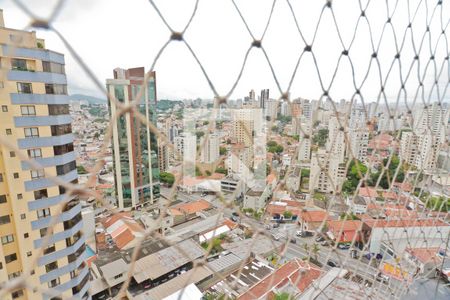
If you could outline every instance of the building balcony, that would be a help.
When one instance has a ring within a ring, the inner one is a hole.
[[[54,166],[63,165],[72,161],[76,161],[76,157],[75,152],[72,151],[64,154],[51,157],[43,158],[35,158],[34,161],[39,164],[43,167],[50,167]],[[32,169],[32,167],[28,162],[24,161],[21,162],[22,170],[28,170]]]
[[[49,147],[63,145],[74,142],[74,137],[72,133],[71,133],[63,135],[57,136],[40,137],[28,138],[19,139],[18,141],[18,145],[20,149],[25,149],[41,147]]]
[[[48,126],[57,125],[70,124],[72,121],[71,117],[68,113],[67,115],[42,116],[24,116],[14,117],[14,122],[16,127],[20,127],[41,126]]]
[[[28,48],[16,47],[12,45],[2,45],[3,56],[20,57],[47,61],[59,63],[64,65],[64,55],[50,50],[44,49],[32,49]]]
[[[7,74],[7,79],[11,81],[37,82],[46,83],[63,84],[67,84],[66,75],[62,74],[46,72],[37,72],[17,70],[10,70]]]
[[[10,95],[12,104],[18,104],[16,105],[25,104],[69,104],[69,99],[68,95],[41,94],[27,94],[11,93]]]
[[[74,235],[83,228],[83,223],[81,219],[80,221],[71,228],[67,230],[65,230],[61,232],[53,233],[50,237],[48,243],[49,245],[73,236]],[[38,239],[33,242],[35,250],[41,247],[42,247],[44,238],[39,238],[41,239]]]
[[[75,198],[75,195],[69,196],[67,194],[63,194],[57,196],[39,199],[37,200],[27,202],[29,211],[32,211],[40,209],[47,208],[52,206],[57,205],[63,201],[71,200]]]
[[[48,273],[44,274],[39,277],[41,283],[47,282],[77,269],[84,261],[88,257],[85,250],[77,259],[64,266],[61,267]],[[78,250],[85,244],[85,239],[83,235],[74,245],[67,247],[63,249],[43,256],[38,259],[38,265],[42,266],[67,256],[74,253]]]
[[[52,222],[60,223],[63,222],[69,221],[75,217],[81,212],[81,203],[78,203],[78,204],[74,206],[70,209],[59,214],[60,215],[54,216],[50,216],[39,219],[31,222],[31,226],[33,230],[35,230],[48,227]],[[56,221],[53,220],[56,218]]]
[[[53,181],[51,177],[47,178],[42,178],[33,180],[25,181],[24,183],[26,191],[31,191],[38,190],[54,186],[55,186],[59,185]],[[65,182],[70,182],[78,178],[77,170],[75,169],[66,174],[56,177]]]

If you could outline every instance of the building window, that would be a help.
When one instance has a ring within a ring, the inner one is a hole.
[[[25,233],[24,236],[25,240],[27,238],[29,238],[29,233]]]
[[[45,266],[46,272],[48,273],[58,268],[58,265],[56,261],[53,262],[46,265]]]
[[[43,67],[43,71],[46,72],[50,72],[54,73],[65,74],[65,68],[63,64],[61,64],[53,62],[46,61],[42,61]]]
[[[27,61],[24,59],[12,59],[11,62],[11,69],[14,70],[24,71],[28,71],[27,65]]]
[[[0,261],[0,270],[3,269],[3,265]]]
[[[52,136],[56,136],[68,134],[73,132],[72,131],[71,124],[66,124],[64,125],[53,125],[51,126],[51,130]]]
[[[36,115],[35,105],[23,105],[19,108],[21,108],[21,114],[24,116],[32,116]]]
[[[62,155],[71,152],[75,151],[74,150],[73,142],[68,144],[57,146],[53,146],[54,151],[54,155]]]
[[[21,271],[18,271],[8,274],[8,278],[9,280],[20,277],[21,273]]]
[[[10,235],[2,236],[1,239],[2,245],[4,245],[14,242],[14,236],[12,234],[8,234]]]
[[[5,203],[7,202],[7,198],[6,195],[0,195],[0,204]]]
[[[19,177],[19,173],[15,172],[17,173],[13,173],[13,175],[14,179],[18,179]]]
[[[6,133],[7,135],[11,135],[12,134],[12,130],[10,129],[6,129]]]
[[[63,175],[68,173],[76,169],[76,162],[74,161],[67,163],[63,165],[60,165],[56,166],[57,171],[57,175]]]
[[[41,170],[32,170],[30,171],[31,175],[31,179],[33,180],[38,179],[45,177],[44,169],[39,169]]]
[[[12,298],[14,299],[22,297],[24,294],[23,290],[19,290],[17,291],[16,291],[12,293],[11,294]]]
[[[50,212],[50,208],[47,208],[43,209],[37,210],[37,218],[40,219],[45,217],[49,217],[51,215]]]
[[[61,84],[45,84],[45,88],[46,94],[67,95],[67,85]]]
[[[4,105],[2,105],[2,112],[8,112],[8,106]]]
[[[16,156],[14,151],[10,151],[10,157],[15,157]]]
[[[3,174],[0,173],[0,182],[3,182]]]
[[[8,264],[9,263],[17,260],[17,254],[15,253],[8,255],[5,256],[5,262]]]
[[[50,245],[45,248],[44,247],[43,254],[45,255],[56,251],[55,244],[51,245]]]
[[[69,105],[67,104],[60,104],[56,105],[50,104],[48,105],[49,115],[65,115],[70,113],[69,110]]]
[[[30,138],[39,137],[39,131],[37,127],[33,127],[29,128],[24,128],[24,133],[26,138]]]
[[[10,216],[8,215],[3,215],[5,216],[0,216],[0,225],[6,224],[10,223]]]
[[[21,194],[17,194],[17,199],[19,200],[23,199],[23,195],[20,193]]]
[[[34,192],[34,199],[37,200],[44,198],[47,198],[48,196],[47,189],[43,189],[35,191]]]
[[[55,287],[60,284],[60,279],[59,277],[55,279],[54,279],[49,282],[48,283],[48,287],[51,288]]]
[[[26,219],[26,214],[22,214],[20,215],[22,220]]]
[[[32,85],[31,83],[17,82],[17,89],[18,93],[31,94],[32,94]]]
[[[45,237],[47,234],[48,229],[47,228],[44,228],[40,229],[40,234],[41,238]]]
[[[42,152],[40,148],[35,148],[37,149],[30,149],[27,151],[28,153],[29,158],[33,158],[31,159],[37,158],[41,158],[42,156]]]

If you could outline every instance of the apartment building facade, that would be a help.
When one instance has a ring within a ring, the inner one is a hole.
[[[7,143],[14,145],[18,149],[11,149],[4,143],[0,143],[0,284],[10,281],[23,274],[29,275],[27,281],[31,286],[40,287],[44,290],[51,289],[55,299],[76,297],[83,299],[87,298],[89,275],[85,260],[85,238],[82,232],[81,204],[76,196],[68,194],[65,189],[52,179],[56,178],[61,181],[76,183],[78,179],[73,144],[74,137],[72,133],[66,80],[64,55],[47,49],[43,40],[35,38],[37,33],[6,28],[3,19],[3,12],[0,10],[0,137]],[[19,288],[6,295],[1,299],[47,299],[52,298],[33,289]],[[36,168],[27,162],[27,158],[32,159],[41,166]]]

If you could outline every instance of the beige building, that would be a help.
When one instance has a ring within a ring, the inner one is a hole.
[[[10,282],[16,277],[26,274],[30,289],[18,288],[8,291],[0,289],[0,299],[50,299],[41,293],[33,291],[33,287],[39,287],[43,290],[51,289],[55,295],[54,299],[69,298],[88,299],[89,272],[85,263],[86,250],[81,211],[81,204],[76,196],[66,194],[65,188],[54,182],[51,178],[57,178],[62,181],[76,183],[78,179],[74,149],[66,81],[64,55],[47,49],[43,40],[35,38],[37,33],[6,28],[4,24],[2,11],[0,9],[0,138],[19,149],[12,149],[0,144],[0,285]],[[26,158],[34,159],[42,168],[36,169],[26,162]],[[56,222],[47,241],[43,240],[52,222]]]
[[[319,149],[318,151],[312,153],[310,173],[310,177],[309,188],[311,192],[316,191],[326,193],[336,193],[341,191],[342,185],[345,179],[345,171],[346,165],[337,156],[329,153],[323,149]]]

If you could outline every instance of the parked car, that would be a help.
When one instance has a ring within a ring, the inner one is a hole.
[[[352,250],[351,250],[350,254],[353,259],[357,259],[359,258],[358,251],[354,249]]]
[[[290,243],[296,244],[297,242],[298,241],[294,238],[292,238],[291,240],[290,238]]]
[[[300,230],[296,232],[296,235],[302,237],[308,237],[313,236],[313,232]]]
[[[377,274],[376,279],[378,281],[383,283],[388,284],[390,280],[390,277],[385,274],[384,274],[380,272],[380,273]]]
[[[277,234],[272,234],[272,236],[274,239],[274,240],[278,241],[280,238],[281,237]]]
[[[323,236],[319,236],[314,240],[317,242],[321,242],[325,241],[325,238]]]
[[[350,248],[350,244],[338,244],[338,248],[342,250],[346,250]]]
[[[327,262],[327,265],[333,267],[339,267],[339,264],[335,261],[331,259],[330,258]]]

